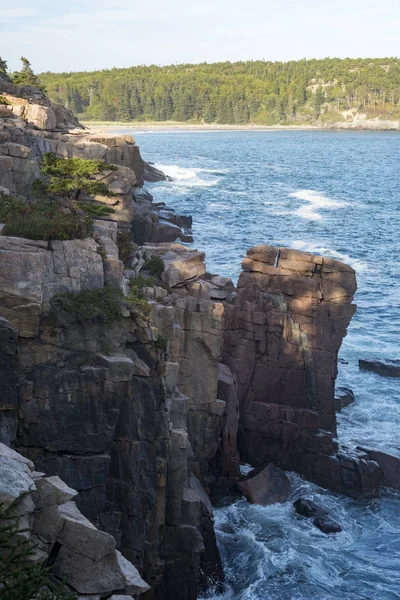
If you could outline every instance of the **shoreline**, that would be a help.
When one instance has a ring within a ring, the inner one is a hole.
[[[307,125],[241,125],[219,124],[200,124],[160,122],[138,123],[127,122],[127,124],[106,122],[97,122],[92,125],[84,120],[83,124],[89,133],[96,133],[129,130],[134,130],[137,132],[156,131],[183,132],[210,132],[233,131],[336,131],[341,132],[345,131],[356,132],[366,131],[369,132],[400,132],[400,122],[396,121],[391,122],[385,121],[344,123],[340,125],[329,126]]]

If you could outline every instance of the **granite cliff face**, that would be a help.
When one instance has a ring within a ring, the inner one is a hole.
[[[340,492],[368,497],[377,491],[383,471],[367,452],[337,450],[334,393],[338,350],[355,307],[352,303],[356,287],[355,272],[343,263],[288,249],[259,246],[249,251],[236,289],[230,279],[207,273],[204,254],[174,242],[178,239],[190,242],[190,220],[152,202],[152,196],[141,187],[144,178],[161,176],[144,164],[133,138],[126,136],[109,137],[57,130],[74,123],[72,115],[58,112],[45,97],[0,82],[11,105],[0,114],[0,185],[15,193],[28,193],[43,152],[51,150],[61,156],[97,157],[120,166],[108,183],[118,196],[112,199],[115,214],[95,221],[90,239],[44,242],[2,236],[0,245],[0,442],[17,449],[49,477],[58,476],[79,493],[76,504],[89,521],[112,536],[123,556],[134,564],[149,587],[140,597],[157,600],[194,600],[209,580],[224,583],[215,537],[210,497],[231,490],[240,478],[239,461],[243,460],[258,468],[270,463],[298,471],[310,479]],[[165,264],[162,276],[141,284],[149,305],[149,315],[131,306],[121,297],[121,316],[111,323],[98,318],[79,318],[57,303],[58,293],[103,289],[106,284],[127,294],[130,279],[146,272],[147,261],[157,256]],[[140,245],[126,265],[122,262],[117,243],[118,232],[133,236]],[[11,96],[28,102],[19,105]],[[34,121],[31,113],[43,115]],[[111,590],[100,595],[109,598]]]

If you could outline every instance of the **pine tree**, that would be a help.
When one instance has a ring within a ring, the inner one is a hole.
[[[45,91],[45,87],[41,84],[40,80],[37,75],[35,75],[32,69],[31,64],[26,57],[21,56],[22,67],[21,71],[14,72],[12,75],[12,82],[17,85],[33,86],[37,88],[42,91]]]
[[[8,76],[8,71],[7,62],[0,57],[0,77],[8,81],[10,81],[9,74]]]
[[[64,198],[76,201],[82,193],[89,195],[99,195],[111,197],[114,196],[105,183],[96,179],[97,175],[118,169],[115,165],[107,164],[99,160],[95,160],[76,158],[69,158],[65,159],[56,157],[53,153],[45,153],[40,164],[42,179],[37,179],[32,186],[32,191],[37,195],[43,194],[47,196]]]
[[[314,119],[318,119],[321,113],[321,108],[323,104],[325,101],[325,97],[323,92],[321,88],[318,88],[318,89],[315,93],[312,100],[313,113]]]

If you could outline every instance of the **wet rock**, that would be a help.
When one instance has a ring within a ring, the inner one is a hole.
[[[245,480],[236,483],[237,487],[251,504],[259,504],[265,506],[276,503],[281,503],[286,502],[291,492],[291,487],[289,479],[281,469],[270,463],[266,468],[261,471],[252,471]]]
[[[399,457],[376,449],[360,448],[361,450],[365,451],[370,459],[378,463],[383,473],[383,485],[396,490],[400,490],[400,459]]]
[[[313,518],[313,524],[324,533],[328,534],[333,533],[338,533],[342,531],[342,527],[330,518],[327,511],[309,499],[299,498],[293,504],[297,514],[309,518]]]
[[[318,516],[313,521],[315,526],[319,529],[325,534],[338,533],[342,531],[340,525],[327,516]]]
[[[386,377],[393,377],[397,378],[400,377],[400,360],[391,360],[369,359],[359,359],[359,366],[360,370],[364,370],[369,371],[376,373],[381,376]]]
[[[165,181],[172,179],[164,174],[162,171],[158,169],[152,164],[145,162],[144,165],[144,176],[143,174],[144,181],[150,182],[154,182]]]
[[[346,387],[337,387],[335,390],[335,394],[334,403],[336,412],[341,412],[341,410],[355,401],[354,392],[350,388]]]

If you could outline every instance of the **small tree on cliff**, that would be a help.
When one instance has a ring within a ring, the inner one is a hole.
[[[44,92],[45,88],[41,83],[39,78],[35,74],[32,69],[31,64],[28,59],[22,56],[20,60],[21,60],[22,64],[22,69],[13,73],[12,76],[12,82],[17,85],[21,85],[33,86],[39,89]]]
[[[40,164],[42,179],[37,179],[32,186],[32,191],[38,196],[43,194],[52,197],[60,197],[70,200],[77,201],[81,194],[92,195],[100,195],[110,197],[116,195],[108,189],[107,184],[99,180],[98,176],[107,172],[117,170],[116,166],[96,160],[73,158],[65,159],[56,157],[53,153],[46,153],[43,158]]]
[[[7,62],[0,57],[0,77],[8,81],[10,81],[9,74],[8,76],[8,71]]]

